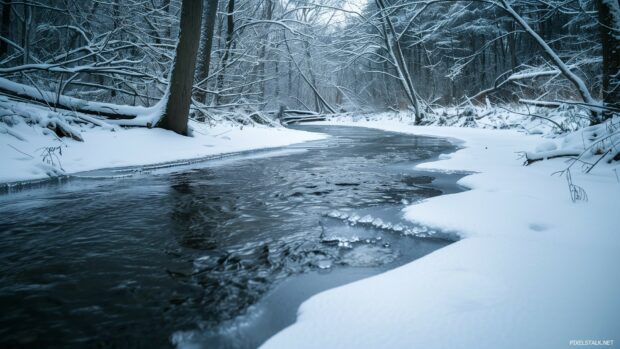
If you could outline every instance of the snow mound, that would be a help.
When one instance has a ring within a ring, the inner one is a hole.
[[[536,146],[535,150],[537,153],[553,151],[557,149],[557,145],[553,142],[549,141],[546,141]]]

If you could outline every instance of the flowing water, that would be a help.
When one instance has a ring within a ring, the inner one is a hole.
[[[461,175],[418,172],[412,166],[455,149],[445,140],[356,128],[325,126],[303,126],[305,130],[331,134],[330,138],[269,152],[152,171],[98,171],[80,175],[65,182],[0,194],[0,348],[61,348],[72,347],[99,348],[167,348],[171,347],[254,348],[295,320],[296,309],[303,300],[320,291],[389,270],[420,257],[450,243],[452,236],[408,223],[401,218],[403,205],[433,196],[459,191],[456,181]]]

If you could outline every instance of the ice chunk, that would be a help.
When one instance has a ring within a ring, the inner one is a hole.
[[[328,269],[332,267],[332,261],[330,260],[325,259],[323,260],[319,260],[317,263],[317,267],[321,269]]]
[[[391,230],[393,226],[392,225],[391,223],[387,222],[385,223],[380,227],[383,229],[387,230]]]
[[[321,241],[321,242],[328,243],[336,243],[340,246],[341,243],[352,243],[359,242],[360,240],[359,236],[353,236],[349,238],[340,236],[330,236],[328,237],[324,237]]]
[[[373,222],[373,218],[369,215],[367,215],[363,216],[361,219],[360,218],[358,222],[361,223],[369,223]]]
[[[334,210],[330,212],[326,215],[333,218],[341,218],[342,215],[343,214],[336,210]]]
[[[361,217],[360,216],[356,214],[353,214],[348,218],[349,222],[350,222],[354,224],[358,222],[359,221]]]
[[[382,220],[383,219],[377,218],[376,218],[372,221],[372,225],[376,227],[380,227],[384,224]]]

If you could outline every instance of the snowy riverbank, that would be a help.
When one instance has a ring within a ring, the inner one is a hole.
[[[476,171],[459,182],[472,190],[456,194],[441,196],[407,207],[403,214],[410,220],[460,234],[461,240],[409,264],[381,275],[321,293],[307,300],[299,309],[297,322],[265,342],[263,348],[565,348],[579,340],[620,340],[620,275],[616,270],[620,262],[620,230],[617,215],[620,204],[619,162],[598,165],[587,175],[576,168],[571,172],[573,182],[585,190],[589,201],[571,202],[566,178],[551,174],[567,167],[563,158],[535,162],[526,168],[517,153],[524,151],[546,151],[558,147],[579,145],[579,134],[563,138],[545,139],[538,135],[527,135],[511,130],[492,130],[445,127],[415,127],[396,120],[363,120],[359,121],[341,120],[331,124],[369,127],[392,131],[453,138],[464,141],[463,148],[452,154],[443,155],[439,161],[421,164],[420,168],[442,171]]]
[[[103,168],[147,165],[166,162],[200,158],[220,154],[291,145],[290,144],[325,138],[319,134],[288,129],[282,127],[244,126],[222,123],[216,126],[210,126],[190,121],[194,137],[186,137],[161,129],[133,128],[128,129],[118,128],[111,130],[99,127],[79,129],[84,142],[80,142],[67,138],[58,138],[50,131],[37,125],[30,125],[19,121],[10,127],[0,123],[0,183],[45,179],[49,177]]]

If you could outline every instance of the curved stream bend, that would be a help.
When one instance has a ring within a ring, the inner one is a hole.
[[[328,126],[303,126],[305,130],[323,132],[332,135],[329,139],[293,146],[275,157],[215,161],[124,178],[78,179],[65,183],[0,196],[0,309],[0,347],[166,347],[193,344],[208,347],[255,347],[293,321],[298,304],[316,292],[399,266],[448,244],[450,237],[402,221],[400,210],[409,202],[460,190],[455,183],[461,176],[415,171],[411,166],[455,149],[442,139],[397,134],[368,129]]]

